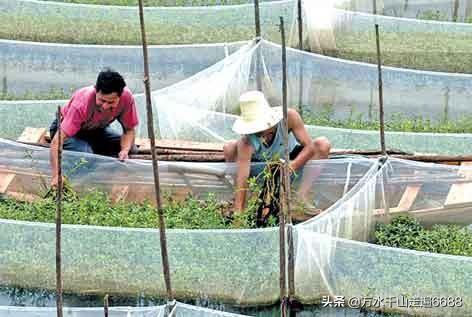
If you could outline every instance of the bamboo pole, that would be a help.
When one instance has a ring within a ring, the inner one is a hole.
[[[456,22],[458,21],[459,3],[459,0],[454,0],[453,15],[453,21]]]
[[[159,155],[156,158],[164,161],[183,161],[204,162],[224,162],[224,158],[223,154],[213,155],[202,155],[180,154],[165,154]],[[152,155],[148,154],[149,155],[138,154],[134,154],[129,156],[131,160],[132,159],[148,160],[152,160]]]
[[[298,24],[298,35],[299,43],[298,47],[300,51],[303,51],[303,27],[302,6],[302,0],[298,0],[297,5],[297,12],[298,18],[297,16]],[[299,64],[299,112],[301,117],[303,118],[303,88],[304,90],[303,83],[303,68],[302,70],[303,63],[303,59],[300,59]]]
[[[447,122],[449,118],[449,108],[450,90],[448,86],[446,89],[445,96],[445,100],[444,117],[444,122]]]
[[[286,176],[284,180],[286,188],[285,187],[287,207],[288,216],[287,214],[288,224],[289,224],[287,233],[288,253],[288,295],[290,304],[294,299],[295,291],[294,272],[295,260],[294,256],[293,233],[291,209],[289,205],[290,201],[291,188],[290,187],[290,178],[287,164],[286,169]],[[287,99],[287,79],[286,54],[285,31],[283,31],[282,47],[283,53],[283,104],[285,120],[284,129],[284,142],[286,151],[285,155],[285,159],[288,165],[289,160],[288,145],[288,131],[287,108],[288,104]],[[303,51],[303,41],[302,8],[302,0],[298,0],[298,17],[299,39],[299,49]],[[299,80],[300,84],[299,109],[301,117],[303,118],[303,110],[302,106],[303,92],[303,73],[302,64],[300,64],[300,75]],[[283,18],[281,23],[283,26]]]
[[[254,0],[255,18],[255,24],[256,40],[259,41],[261,37],[261,33],[260,16],[260,9],[259,0]]]
[[[256,43],[259,43],[261,39],[261,34],[260,13],[260,9],[259,0],[254,0],[255,20],[255,25]],[[256,79],[257,89],[258,91],[262,91],[262,83],[260,66],[261,62],[261,48],[259,47],[257,52],[256,55],[255,65],[256,69]]]
[[[380,137],[381,149],[382,155],[386,155],[385,135],[384,116],[383,92],[382,74],[381,61],[380,45],[379,28],[378,24],[375,24],[377,55],[378,79],[379,99],[379,113],[380,133]]]
[[[383,88],[382,75],[381,60],[380,43],[379,28],[378,24],[375,24],[376,42],[377,56],[378,78],[379,100],[379,113],[380,135],[381,153],[383,157],[387,156],[385,141],[384,111],[383,96]],[[383,185],[382,198],[384,205],[384,210],[386,215],[389,216],[390,213],[388,191],[387,187],[388,185],[388,179],[384,173],[383,176]]]
[[[61,117],[60,106],[58,106],[57,115],[57,123],[58,127],[57,131],[58,141],[58,148],[57,153],[58,157],[57,168],[58,182],[57,186],[56,207],[56,255],[56,297],[57,317],[63,317],[63,306],[62,273],[61,248],[61,234],[62,212],[63,185],[62,172],[62,148],[61,125]]]
[[[286,53],[285,30],[283,17],[280,17],[280,29],[282,41],[282,65],[283,75],[282,79],[283,99],[283,126],[284,148],[284,159],[281,174],[281,184],[280,193],[281,207],[279,211],[279,227],[280,249],[280,287],[281,309],[281,316],[287,316],[289,305],[286,286],[287,277],[286,276],[286,252],[285,248],[286,244],[285,229],[285,220],[292,218],[287,214],[289,213],[290,185],[289,178],[290,176],[288,168],[289,160],[288,137],[287,97],[287,78],[286,57]]]
[[[172,302],[174,299],[171,284],[167,246],[165,224],[164,214],[162,206],[160,191],[159,176],[158,163],[156,151],[153,112],[151,100],[151,94],[149,74],[149,68],[147,48],[144,19],[143,0],[139,0],[139,13],[141,28],[144,64],[144,80],[146,100],[147,118],[148,135],[150,139],[151,147],[152,161],[154,181],[155,196],[159,222],[160,244],[163,267],[163,272],[165,281],[167,300]]]
[[[108,317],[109,315],[109,296],[107,293],[104,298],[104,317]]]

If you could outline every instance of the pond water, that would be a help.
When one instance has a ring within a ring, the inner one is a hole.
[[[51,307],[55,307],[55,293],[49,290],[31,289],[4,287],[0,287],[0,306],[24,306]],[[394,317],[405,317],[405,315],[395,314],[387,314],[372,312],[362,312],[358,310],[345,308],[323,307],[319,305],[302,306],[297,312],[293,312],[290,316],[305,317],[381,317],[385,316]],[[215,302],[204,299],[189,301],[185,301],[185,303],[207,308],[259,317],[280,316],[279,305],[259,307],[243,308]],[[103,307],[103,297],[95,295],[64,294],[64,306],[69,307]],[[109,306],[152,306],[164,304],[163,300],[141,296],[133,297],[109,296]]]

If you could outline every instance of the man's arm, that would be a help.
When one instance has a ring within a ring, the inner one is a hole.
[[[120,141],[121,150],[118,155],[118,158],[122,161],[126,160],[129,156],[128,157],[129,152],[135,141],[135,129],[133,128],[131,129],[125,129]]]
[[[309,160],[314,156],[315,152],[313,141],[306,129],[303,121],[301,117],[298,112],[292,109],[288,109],[288,127],[293,133],[298,142],[303,146],[303,150],[299,153],[295,160],[290,163],[290,167],[295,171],[304,166],[308,160]]]
[[[236,178],[235,195],[235,201],[234,206],[235,212],[242,212],[244,209],[246,194],[248,187],[247,180],[249,176],[250,172],[250,167],[251,157],[253,153],[253,150],[247,139],[244,137],[238,141],[237,146],[237,163],[238,169]]]
[[[50,161],[52,173],[51,186],[57,186],[58,182],[58,150],[59,146],[62,147],[64,142],[67,138],[67,136],[60,128],[56,133],[52,141],[51,140],[50,155]],[[61,133],[61,144],[59,144],[59,133]]]

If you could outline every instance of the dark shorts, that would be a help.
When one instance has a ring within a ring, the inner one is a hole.
[[[263,171],[266,166],[266,163],[255,160],[250,161],[256,164],[252,164],[250,172],[250,177],[256,177]],[[290,153],[289,156],[289,160],[293,160],[300,154],[304,147],[303,146],[298,144],[294,148]],[[296,172],[297,176],[296,178],[298,178],[299,174],[301,175],[303,168]],[[292,175],[292,182],[294,179],[294,175]]]
[[[63,146],[64,150],[91,153],[108,156],[117,156],[121,149],[121,134],[109,126],[104,128],[89,130],[81,130],[75,135],[66,139]],[[49,127],[51,139],[53,138],[57,130],[57,119],[55,119]],[[134,147],[133,147],[130,152],[134,152]]]

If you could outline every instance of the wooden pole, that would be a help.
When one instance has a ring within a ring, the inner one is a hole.
[[[164,214],[161,200],[159,178],[159,174],[155,140],[153,112],[151,98],[151,94],[149,74],[149,69],[146,38],[144,20],[143,0],[139,0],[139,12],[141,28],[144,64],[144,78],[146,101],[147,117],[148,137],[150,138],[153,170],[156,203],[159,222],[160,244],[166,290],[168,302],[174,300],[172,291],[168,257],[165,224]]]
[[[61,126],[61,111],[60,106],[58,106],[57,115],[57,123],[58,127],[57,131],[58,141],[58,148],[57,153],[58,157],[57,168],[58,182],[57,186],[56,207],[56,275],[56,297],[57,317],[63,317],[63,301],[62,278],[61,243],[61,234],[62,212],[63,185],[62,172],[62,149]]]
[[[259,41],[261,37],[261,33],[260,14],[260,9],[259,0],[254,0],[255,18],[255,24],[256,40]]]
[[[376,0],[372,0],[373,2],[373,14],[377,14],[377,4]]]
[[[456,22],[458,21],[459,3],[459,0],[455,0],[454,2],[453,15],[453,21]]]
[[[408,0],[405,0],[404,2],[404,6],[403,9],[405,13],[408,9],[409,4]]]
[[[287,78],[286,55],[286,51],[285,30],[283,17],[280,17],[280,29],[282,41],[282,76],[283,102],[283,126],[284,148],[284,159],[281,174],[281,188],[280,193],[281,207],[279,213],[279,225],[280,247],[280,287],[281,309],[281,316],[287,316],[289,305],[286,287],[286,283],[287,279],[286,274],[286,252],[285,247],[286,243],[285,232],[285,220],[292,218],[288,215],[289,211],[290,187],[290,183],[289,179],[290,175],[289,170],[288,128],[287,103]]]
[[[255,20],[255,27],[256,43],[259,43],[261,39],[261,32],[260,15],[260,11],[259,0],[254,0]],[[257,89],[258,91],[262,91],[262,86],[261,71],[260,66],[262,57],[261,56],[261,48],[259,47],[256,54],[255,66],[256,68],[256,81]]]
[[[449,107],[450,91],[449,87],[446,88],[445,97],[445,104],[444,113],[444,117],[443,121],[446,122],[448,121],[449,117]]]
[[[379,32],[379,28],[378,24],[375,24],[376,39],[377,53],[378,78],[379,100],[379,111],[380,133],[380,137],[381,149],[382,155],[386,155],[385,135],[384,116],[383,93],[382,73],[381,62],[380,43]]]
[[[104,298],[104,317],[108,317],[109,315],[109,297],[107,293]]]
[[[285,160],[287,163],[285,167],[286,168],[284,182],[286,197],[285,197],[287,209],[287,221],[289,225],[287,232],[288,254],[288,287],[289,303],[293,301],[295,293],[295,285],[294,270],[295,264],[293,238],[292,218],[290,204],[290,196],[291,192],[290,183],[290,173],[288,169],[289,156],[288,145],[288,130],[287,109],[288,105],[287,96],[287,80],[286,51],[285,32],[283,22],[283,18],[281,21],[282,29],[282,49],[283,51],[282,55],[283,73],[283,100],[284,128]],[[298,15],[299,37],[299,48],[301,52],[303,48],[302,4],[302,0],[298,0]],[[302,60],[300,60],[300,77],[299,79],[300,83],[299,108],[300,114],[303,118],[302,98],[303,100],[303,77]]]
[[[298,35],[299,43],[298,47],[300,51],[303,51],[303,27],[302,6],[302,0],[298,0],[297,5],[298,19],[297,17],[298,23]],[[303,118],[303,89],[304,91],[303,82],[303,59],[300,59],[299,64],[299,112],[301,117]]]

